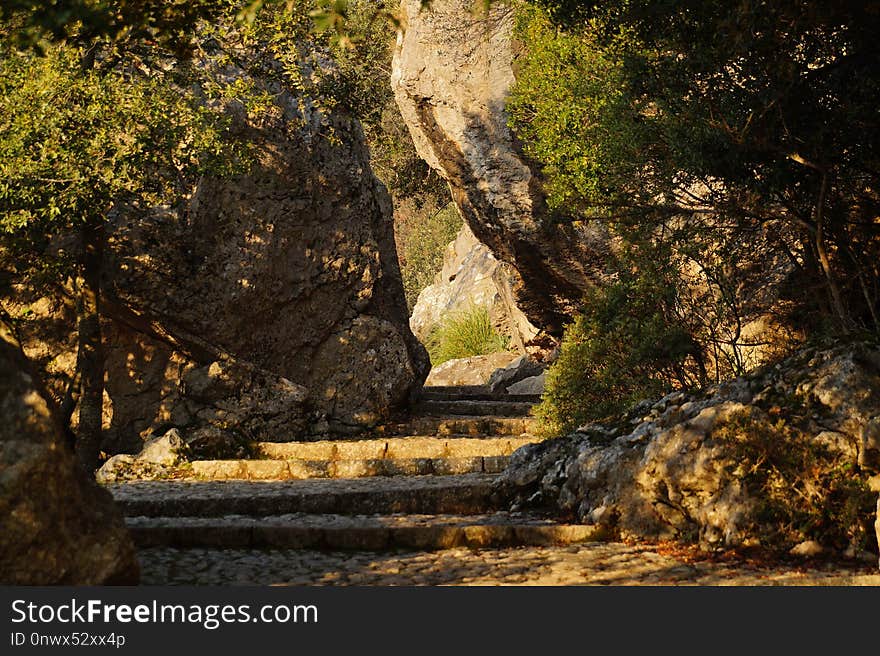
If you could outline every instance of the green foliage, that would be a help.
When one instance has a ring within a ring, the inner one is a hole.
[[[610,419],[638,401],[663,395],[672,388],[699,384],[705,375],[702,365],[702,356],[679,312],[675,287],[669,284],[670,267],[655,253],[636,259],[643,266],[625,268],[616,281],[593,290],[584,301],[582,312],[566,330],[558,359],[549,369],[544,397],[534,413],[540,419],[542,434],[557,435],[568,432],[584,423]]]
[[[346,39],[330,39],[335,66],[316,92],[321,98],[330,99],[335,108],[349,112],[360,120],[370,152],[371,166],[378,179],[386,185],[394,202],[396,239],[407,306],[412,310],[420,292],[431,283],[441,267],[445,248],[455,237],[463,222],[453,205],[447,203],[448,191],[442,180],[416,152],[411,137],[398,108],[389,82],[395,38],[395,22],[388,20],[390,11],[397,9],[397,3],[384,0],[350,0],[345,7],[343,32]]]
[[[455,205],[450,203],[441,209],[431,212],[432,206],[424,206],[415,208],[407,219],[397,221],[396,226],[396,238],[406,299],[410,311],[414,307],[420,292],[428,286],[432,284],[437,273],[442,267],[445,252],[447,247],[456,237],[463,223]]]
[[[471,307],[446,315],[432,331],[427,340],[426,344],[433,367],[449,360],[493,353],[503,351],[507,348],[509,340],[498,334],[491,323],[487,310],[482,307]]]
[[[626,192],[641,194],[647,191],[649,170],[644,166],[650,137],[650,124],[643,120],[644,107],[626,94],[624,65],[620,55],[629,41],[623,34],[610,46],[602,48],[590,34],[564,32],[557,29],[543,10],[524,4],[517,13],[516,36],[529,47],[520,61],[516,82],[507,105],[511,126],[523,139],[526,153],[541,163],[545,177],[545,189],[550,207],[582,219],[590,215],[609,216],[614,206],[624,202]]]
[[[234,0],[194,0],[170,2],[166,0],[73,0],[46,2],[42,0],[5,0],[0,7],[0,20],[13,28],[13,43],[19,47],[36,46],[39,51],[53,43],[88,45],[104,39],[114,42],[148,40],[161,45],[186,48],[197,21],[215,16],[217,11],[225,11]]]
[[[390,83],[393,51],[396,38],[396,20],[390,20],[398,4],[389,0],[348,0],[343,23],[340,29],[345,39],[333,38],[339,31],[331,33],[330,41],[335,65],[333,76],[320,89],[321,96],[335,99],[335,106],[356,116],[362,123],[369,148],[373,171],[389,190],[397,204],[406,199],[416,199],[419,205],[425,204],[425,214],[430,213],[441,197],[449,197],[443,182],[416,153],[411,137],[397,106]]]
[[[231,166],[234,148],[225,136],[226,119],[202,105],[165,75],[143,75],[119,68],[107,70],[82,68],[82,50],[64,46],[50,48],[43,57],[4,48],[0,62],[0,231],[8,245],[23,245],[22,239],[39,248],[52,234],[75,228],[91,220],[103,221],[119,212],[142,210],[160,205],[173,205],[190,191],[197,175]]]
[[[737,463],[730,474],[743,481],[754,498],[760,499],[755,518],[759,522],[762,545],[770,547],[786,549],[803,540],[813,540],[841,552],[851,546],[858,549],[876,551],[876,539],[870,520],[877,496],[869,490],[866,480],[867,476],[856,471],[855,467],[812,436],[782,419],[773,420],[755,417],[743,411],[713,433],[713,438],[731,447],[731,460]]]
[[[553,207],[570,219],[600,217],[619,222],[664,226],[677,219],[708,228],[721,248],[764,238],[772,245],[771,256],[783,256],[796,265],[801,290],[795,301],[820,319],[831,318],[840,332],[867,326],[880,331],[880,238],[880,194],[880,141],[873,137],[880,129],[876,100],[880,87],[880,50],[877,45],[880,15],[871,3],[786,0],[770,3],[749,0],[735,4],[646,0],[586,4],[570,0],[538,0],[521,12],[519,34],[529,44],[511,103],[513,128],[525,139],[527,151],[542,163]]]
[[[535,0],[519,7],[516,31],[526,49],[518,63],[517,82],[509,103],[511,128],[523,139],[526,152],[540,164],[550,207],[559,221],[606,221],[613,236],[643,255],[620,258],[612,285],[592,293],[564,340],[562,358],[552,372],[541,413],[547,425],[558,430],[623,410],[629,401],[706,379],[701,363],[708,352],[711,377],[741,373],[748,363],[741,350],[748,321],[774,312],[807,334],[832,326],[837,334],[862,328],[879,330],[880,272],[880,140],[876,99],[880,86],[879,13],[863,3],[807,1],[719,3],[642,0],[590,4],[569,0]],[[787,283],[770,282],[788,298],[764,300],[753,293],[787,270]],[[674,265],[659,275],[649,259]]]

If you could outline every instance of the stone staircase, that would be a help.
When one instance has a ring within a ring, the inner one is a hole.
[[[571,544],[599,538],[593,527],[563,524],[537,514],[508,512],[493,493],[492,483],[517,448],[539,440],[529,432],[533,421],[527,414],[537,398],[493,394],[483,387],[427,388],[409,421],[383,426],[367,439],[256,444],[253,459],[196,461],[188,478],[108,484],[126,517],[138,547],[207,548],[231,549],[250,548],[385,551],[398,549],[426,551],[458,547],[487,548]]]

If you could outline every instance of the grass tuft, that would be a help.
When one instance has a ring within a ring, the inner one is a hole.
[[[432,331],[427,340],[426,346],[431,358],[432,365],[436,366],[450,360],[480,355],[485,355],[506,350],[510,340],[497,332],[490,321],[488,311],[482,307],[472,307],[448,314]]]

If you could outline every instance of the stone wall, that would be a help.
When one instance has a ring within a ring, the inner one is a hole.
[[[754,546],[793,549],[802,541],[818,542],[819,549],[859,556],[877,548],[873,527],[878,479],[870,476],[880,470],[880,351],[875,344],[860,344],[826,349],[806,348],[786,360],[701,393],[675,392],[660,400],[640,404],[615,423],[586,425],[573,434],[517,450],[499,485],[518,505],[534,503],[549,506],[623,537],[681,539],[698,542],[707,548]]]

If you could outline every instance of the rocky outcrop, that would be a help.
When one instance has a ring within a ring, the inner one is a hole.
[[[254,118],[234,103],[229,107],[235,132],[250,146],[254,161],[250,172],[230,178],[201,180],[188,208],[146,215],[120,214],[109,225],[105,273],[103,281],[107,359],[105,451],[137,453],[144,440],[176,427],[186,437],[210,427],[260,440],[295,440],[309,433],[352,433],[370,426],[407,402],[429,371],[428,354],[411,333],[395,247],[391,203],[384,187],[374,177],[359,123],[340,113],[328,114],[274,82],[257,81],[276,98],[277,106]],[[45,352],[42,362],[65,362],[62,373],[68,376],[76,359],[66,334],[60,340],[41,333],[28,340],[28,351]],[[52,317],[68,329],[76,322],[56,308]],[[222,73],[231,78],[248,75],[237,69]]]
[[[177,395],[172,401],[162,392],[162,412],[177,427],[223,422],[263,439],[291,439],[308,427],[345,433],[375,423],[392,408],[405,403],[427,373],[427,354],[411,333],[395,249],[390,199],[372,174],[359,125],[343,116],[316,116],[298,122],[293,98],[289,98],[291,119],[279,116],[258,126],[241,122],[240,133],[259,153],[254,171],[234,179],[206,179],[197,191],[190,212],[178,220],[159,220],[121,226],[112,236],[114,263],[107,286],[121,317],[140,330],[137,339],[161,343],[169,363],[149,385],[134,383],[148,395],[173,387]],[[118,367],[130,353],[145,352],[127,336],[114,344]],[[204,368],[223,369],[216,381],[202,384],[212,373]],[[182,354],[186,364],[181,367],[176,354]]]
[[[506,388],[506,393],[517,395],[535,395],[540,396],[544,392],[546,385],[546,371],[536,375],[527,377],[517,382],[510,385]]]
[[[67,447],[43,397],[29,373],[22,354],[0,327],[0,495],[0,585],[135,584],[138,579],[138,568],[133,544],[109,493],[99,488],[81,469],[71,450]]]
[[[423,342],[427,340],[431,332],[447,315],[475,307],[485,308],[494,327],[499,334],[511,337],[511,345],[521,353],[525,352],[525,345],[538,335],[539,330],[533,326],[515,303],[512,286],[515,280],[515,275],[510,265],[498,261],[487,247],[476,239],[466,224],[445,251],[442,269],[436,276],[433,284],[421,291],[410,318],[410,328]]]
[[[419,0],[402,0],[403,24],[394,57],[392,83],[398,104],[420,155],[448,181],[457,205],[474,234],[500,260],[513,266],[515,301],[533,323],[557,335],[588,287],[602,278],[609,242],[601,226],[561,224],[549,218],[534,166],[526,160],[507,125],[504,103],[514,80],[513,8],[503,3],[494,3],[487,16],[479,16],[470,0],[435,0],[427,7]]]
[[[673,393],[659,401],[641,403],[616,425],[589,425],[568,436],[518,450],[499,487],[518,504],[544,504],[575,515],[585,523],[596,524],[625,537],[674,538],[698,541],[706,547],[759,545],[786,550],[811,539],[827,549],[855,554],[877,549],[872,527],[875,498],[869,487],[869,475],[880,467],[880,351],[876,346],[862,345],[822,350],[808,349],[781,363],[700,394]]]
[[[177,429],[171,429],[165,435],[148,440],[138,454],[117,454],[108,459],[96,473],[96,480],[100,483],[108,483],[131,479],[145,480],[165,477],[173,472],[173,468],[186,461],[190,450],[187,443],[182,437]]]

